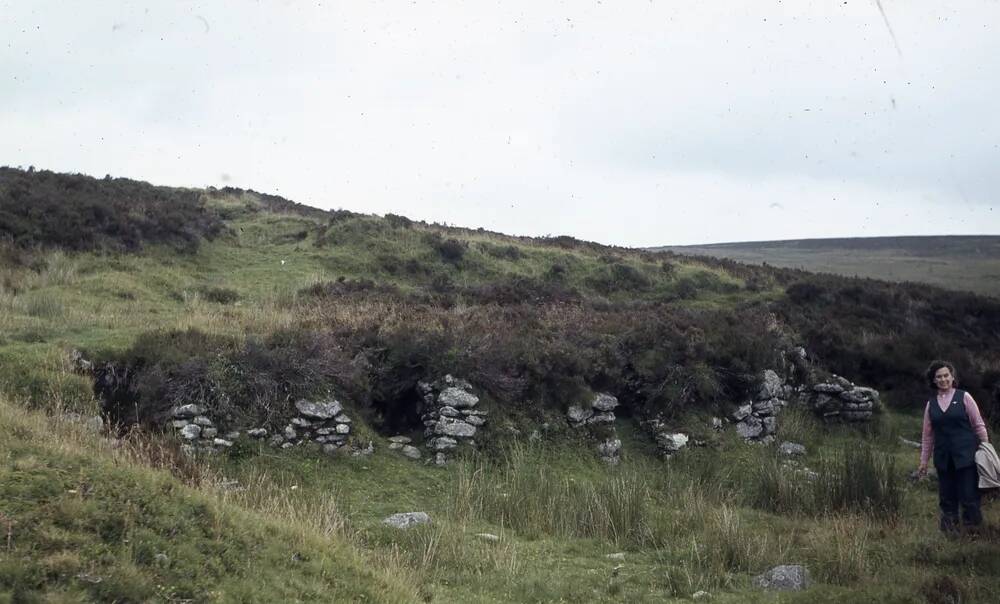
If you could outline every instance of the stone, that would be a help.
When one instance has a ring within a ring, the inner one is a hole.
[[[321,436],[325,436],[336,433],[336,427],[324,427],[316,430],[316,434]]]
[[[172,427],[176,429],[181,429],[190,424],[190,422],[186,420],[173,420],[171,423]]]
[[[206,439],[210,439],[214,438],[218,434],[218,430],[213,427],[204,427],[201,433],[201,437]]]
[[[339,448],[337,444],[324,444],[322,448],[323,453],[328,455],[332,455],[337,453]]]
[[[310,427],[314,424],[312,422],[302,417],[295,417],[290,420],[290,424],[297,427]]]
[[[411,459],[417,460],[422,457],[420,450],[415,447],[411,445],[404,445],[401,451],[404,456]]]
[[[722,430],[724,425],[722,419],[714,416],[711,420],[711,425],[714,430]]]
[[[773,415],[774,411],[775,411],[773,403],[769,400],[765,400],[752,403],[752,408],[753,414],[760,416]]]
[[[737,433],[744,439],[752,439],[760,437],[763,433],[764,429],[763,423],[758,417],[749,416],[742,421],[736,424]]]
[[[872,397],[868,389],[864,389],[856,387],[852,389],[844,391],[839,394],[840,398],[850,403],[856,403],[861,404],[866,403],[871,404]]]
[[[284,449],[288,449],[294,446],[293,443],[289,442],[285,442],[280,445],[280,448]]]
[[[432,448],[438,451],[453,449],[457,446],[458,442],[456,439],[445,436],[441,436],[430,441]]]
[[[290,425],[285,427],[284,432],[284,436],[287,440],[291,440],[296,439],[298,435],[294,428]]]
[[[389,451],[390,450],[401,450],[404,445],[403,443],[395,442],[391,442],[388,446]]]
[[[214,438],[213,445],[219,447],[225,447],[227,448],[232,446],[234,442],[220,438]]]
[[[318,419],[334,419],[343,409],[341,403],[335,399],[330,401],[314,403],[304,399],[300,399],[295,404],[296,408],[302,416]]]
[[[706,591],[701,590],[692,594],[692,599],[696,600],[705,599],[711,598],[711,594]]]
[[[625,560],[625,552],[615,552],[617,553],[606,554],[606,558],[610,560],[621,561]]]
[[[205,407],[195,404],[188,404],[176,407],[171,411],[174,418],[191,418],[198,415],[202,415],[205,411]]]
[[[203,427],[212,426],[213,422],[206,416],[202,415],[194,418],[192,423]]]
[[[845,390],[841,385],[837,384],[829,383],[819,383],[812,386],[812,390],[815,392],[827,394],[839,394]]]
[[[619,404],[618,399],[610,394],[602,393],[598,393],[595,397],[591,404],[591,407],[596,410],[604,412],[609,412],[614,410]]]
[[[436,466],[441,467],[447,465],[447,458],[444,452],[437,452],[435,458],[434,462]]]
[[[262,438],[267,436],[268,432],[265,428],[257,428],[255,429],[248,430],[247,434],[253,438]]]
[[[899,436],[900,443],[904,445],[916,449],[920,449],[922,445],[920,442],[913,441]]]
[[[193,440],[197,439],[201,435],[202,429],[200,426],[194,424],[190,424],[183,427],[180,432],[182,437],[188,440]]]
[[[615,414],[610,412],[606,412],[604,413],[596,414],[584,422],[588,425],[599,423],[614,423],[616,419]]]
[[[373,454],[375,449],[373,441],[369,441],[368,445],[362,448],[352,450],[351,455],[357,457],[361,456],[365,456]]]
[[[682,433],[669,433],[663,432],[656,435],[656,441],[659,447],[666,452],[671,453],[678,451],[687,445],[689,438],[688,436]]]
[[[571,405],[567,411],[567,416],[569,420],[575,423],[580,423],[585,421],[594,415],[593,411],[590,409],[585,409],[576,405]]]
[[[474,407],[478,404],[479,400],[476,396],[458,387],[448,387],[441,392],[438,397],[438,404],[443,407],[450,406],[457,409]]]
[[[539,430],[536,429],[531,432],[528,437],[529,442],[537,442],[542,440],[542,436]]]
[[[430,523],[431,519],[426,512],[406,512],[391,515],[383,519],[383,523],[399,529],[403,529],[422,524]]]
[[[830,395],[820,393],[815,399],[812,406],[818,411],[823,412],[831,410],[839,409],[841,403]]]
[[[770,591],[797,591],[806,589],[812,581],[808,569],[800,565],[779,565],[752,579],[752,586]]]
[[[758,393],[758,399],[767,399],[779,397],[783,394],[783,380],[773,369],[768,369],[763,372],[763,382]]]
[[[350,424],[337,424],[335,430],[336,434],[348,434],[350,431]]]
[[[608,439],[598,444],[597,450],[600,456],[606,458],[619,456],[622,444],[620,439]]]
[[[392,443],[408,444],[413,441],[410,437],[400,435],[389,437],[388,441]]]
[[[845,403],[843,409],[847,411],[862,411],[871,412],[874,408],[874,402],[869,400],[860,403],[852,402]]]
[[[461,417],[462,413],[454,407],[450,406],[443,406],[438,410],[439,416],[452,417]]]
[[[482,417],[477,415],[465,416],[464,421],[474,426],[479,427],[485,424],[486,420]]]
[[[270,445],[275,447],[280,446],[284,442],[284,438],[280,435],[276,435],[278,434],[272,436],[269,442]]]
[[[788,456],[801,456],[806,454],[806,446],[796,443],[786,441],[779,444],[779,453]]]
[[[474,436],[476,432],[477,428],[463,421],[457,420],[449,420],[446,418],[442,418],[434,425],[433,430],[435,434],[456,437],[468,438]]]
[[[233,431],[226,433],[224,437],[227,440],[234,441],[240,438],[241,434],[239,431]]]
[[[477,533],[475,536],[480,539],[491,542],[500,542],[500,537],[494,534],[486,533]]]
[[[335,422],[349,424],[353,422],[350,417],[343,413],[337,415],[334,419]]]
[[[158,567],[165,567],[169,566],[170,558],[166,554],[162,553],[156,553],[154,556],[154,561]]]
[[[764,434],[774,434],[777,429],[777,419],[773,416],[769,416],[762,418],[761,422],[763,427]]]
[[[731,415],[732,419],[736,421],[740,421],[746,418],[751,415],[752,411],[752,404],[746,404],[738,407]]]

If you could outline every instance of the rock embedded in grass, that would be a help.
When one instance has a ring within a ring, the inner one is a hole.
[[[411,445],[404,445],[401,450],[402,454],[406,457],[411,459],[418,460],[422,457],[420,450],[415,447]]]
[[[752,586],[770,591],[797,591],[806,589],[812,581],[808,569],[800,565],[779,565],[752,579]]]
[[[801,456],[806,454],[806,446],[796,443],[786,441],[779,444],[779,452],[784,455],[789,456]]]
[[[570,421],[575,424],[580,424],[594,415],[593,409],[585,409],[577,405],[571,405],[567,411],[567,416]]]
[[[383,523],[396,528],[403,529],[417,525],[430,523],[430,516],[425,512],[407,512],[403,513],[397,513],[383,519]]]

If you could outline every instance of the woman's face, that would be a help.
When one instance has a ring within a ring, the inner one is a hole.
[[[951,389],[954,382],[954,378],[949,368],[947,367],[942,367],[935,372],[934,377],[934,382],[939,390],[944,391]]]

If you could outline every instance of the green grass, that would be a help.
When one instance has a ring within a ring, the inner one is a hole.
[[[315,218],[251,211],[255,198],[247,193],[238,199],[214,200],[229,213],[228,232],[189,255],[153,245],[139,255],[37,252],[35,268],[0,266],[0,515],[0,529],[11,521],[11,547],[0,541],[0,601],[208,601],[663,602],[707,589],[715,602],[906,602],[959,593],[965,601],[988,601],[1000,588],[994,532],[977,541],[946,541],[936,533],[934,486],[904,481],[917,456],[897,439],[919,437],[919,418],[889,413],[871,428],[828,427],[793,408],[783,412],[779,438],[802,442],[810,449],[802,463],[824,475],[817,488],[778,474],[776,451],[710,432],[704,413],[678,417],[676,426],[707,442],[663,461],[644,432],[628,420],[618,422],[625,449],[621,465],[610,469],[596,459],[591,446],[557,429],[542,446],[529,446],[504,432],[489,443],[491,455],[463,458],[444,469],[412,462],[387,449],[385,441],[352,410],[360,434],[377,442],[372,457],[329,457],[305,450],[281,453],[251,444],[234,453],[191,463],[167,441],[134,436],[117,447],[58,419],[66,411],[95,412],[89,381],[69,366],[68,350],[123,351],[149,330],[192,328],[241,340],[287,327],[380,332],[414,320],[405,304],[390,300],[320,303],[298,293],[307,286],[338,279],[370,279],[416,293],[446,282],[467,289],[514,277],[556,281],[581,291],[595,305],[655,304],[692,313],[774,300],[782,293],[773,283],[750,285],[720,268],[675,259],[667,269],[659,258],[623,250],[598,252],[469,231],[441,231],[468,244],[458,261],[444,261],[428,226],[392,227],[382,218],[355,216],[329,226]],[[807,593],[771,597],[749,589],[749,578],[776,563],[806,563],[819,584]],[[526,435],[539,420],[562,421],[526,401],[511,408],[490,407],[492,426],[518,425]],[[429,511],[432,525],[398,533],[380,523],[391,512]],[[471,313],[460,297],[454,306],[418,317],[444,330]],[[891,513],[868,513],[871,502],[891,501]],[[778,494],[762,505],[759,495],[769,479]],[[558,307],[550,311],[580,324],[587,318]],[[821,497],[839,490],[846,504],[828,505]],[[872,457],[847,460],[861,442]],[[998,526],[998,509],[988,508],[988,523]],[[788,504],[801,495],[812,503],[797,508]],[[498,308],[482,315],[485,323],[504,312]],[[476,533],[498,534],[498,542],[483,540]],[[844,472],[860,464],[871,473]],[[622,551],[624,562],[605,557]],[[233,479],[244,489],[225,488]]]

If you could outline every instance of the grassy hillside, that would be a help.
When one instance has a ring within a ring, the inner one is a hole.
[[[724,258],[752,264],[767,264],[773,266],[900,282],[924,283],[955,290],[968,291],[991,296],[1000,296],[1000,236],[927,236],[910,237],[843,238],[734,243],[694,246],[670,246],[658,249],[673,251],[679,254]]]
[[[5,170],[0,178],[0,225],[16,224],[0,246],[0,423],[0,524],[12,537],[0,554],[0,597],[15,601],[426,601],[457,602],[662,601],[710,590],[714,601],[774,601],[748,587],[751,576],[776,563],[807,562],[819,587],[780,601],[986,601],[998,589],[994,531],[977,541],[943,542],[934,530],[935,488],[904,479],[916,456],[897,437],[917,438],[922,368],[936,355],[954,359],[990,418],[1000,418],[1000,307],[995,300],[941,290],[610,247],[566,238],[531,239],[342,211],[323,212],[272,196],[241,190],[177,191],[141,183]],[[806,413],[783,415],[779,437],[808,443],[805,463],[823,478],[812,484],[781,464],[774,447],[753,447],[709,428],[711,417],[754,395],[762,368],[781,367],[783,348],[801,344],[811,351],[817,372],[833,371],[882,389],[891,408],[869,429],[822,425]],[[354,438],[377,445],[372,457],[330,457],[302,448],[282,453],[250,441],[209,459],[187,459],[172,439],[126,426],[135,420],[148,429],[161,411],[179,402],[204,404],[218,424],[237,416],[280,427],[296,397],[336,393],[355,420]],[[387,447],[387,435],[421,431],[412,414],[415,383],[450,373],[471,380],[490,415],[478,451],[443,469],[409,461]],[[597,460],[592,443],[565,426],[565,408],[599,391],[613,392],[622,402],[623,463],[611,469]],[[67,412],[96,413],[93,376],[74,366],[72,349],[122,376],[119,405],[103,404],[106,415],[124,424],[111,440],[88,434],[66,419]],[[658,415],[703,443],[664,462],[638,420]],[[433,523],[401,533],[380,524],[386,514],[420,509],[431,513]],[[21,199],[63,205],[64,229],[32,227],[47,220]],[[541,444],[527,438],[543,422],[551,426]],[[73,229],[73,245],[50,235]],[[210,228],[184,230],[191,216]]]

